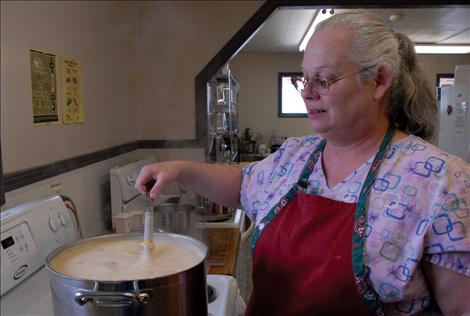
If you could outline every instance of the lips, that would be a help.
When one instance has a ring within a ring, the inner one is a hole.
[[[326,110],[314,109],[310,109],[309,111],[308,109],[308,113],[311,115],[316,115],[326,112]]]

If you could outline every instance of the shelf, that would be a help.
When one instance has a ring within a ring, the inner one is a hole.
[[[238,84],[230,70],[227,68],[228,74],[219,74],[207,83],[207,111],[208,133],[208,154],[207,161],[226,162],[233,162],[238,159],[238,139],[237,134],[239,130],[238,125],[239,112],[238,99],[238,92],[239,88]]]

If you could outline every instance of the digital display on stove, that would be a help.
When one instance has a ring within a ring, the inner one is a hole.
[[[6,249],[13,245],[15,243],[11,235],[10,237],[8,237],[2,240],[1,243],[3,249]]]

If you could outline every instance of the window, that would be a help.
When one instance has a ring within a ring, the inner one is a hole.
[[[302,98],[300,93],[295,89],[291,82],[291,77],[296,76],[303,76],[302,72],[282,72],[278,74],[278,117],[307,117],[307,113],[304,102]]]

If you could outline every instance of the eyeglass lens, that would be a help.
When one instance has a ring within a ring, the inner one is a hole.
[[[296,77],[295,79],[293,78],[292,82],[297,91],[301,93],[306,87],[307,85],[314,91],[319,94],[324,94],[328,93],[329,87],[328,81],[326,79],[318,77],[310,78],[307,83],[304,78],[300,77]]]

